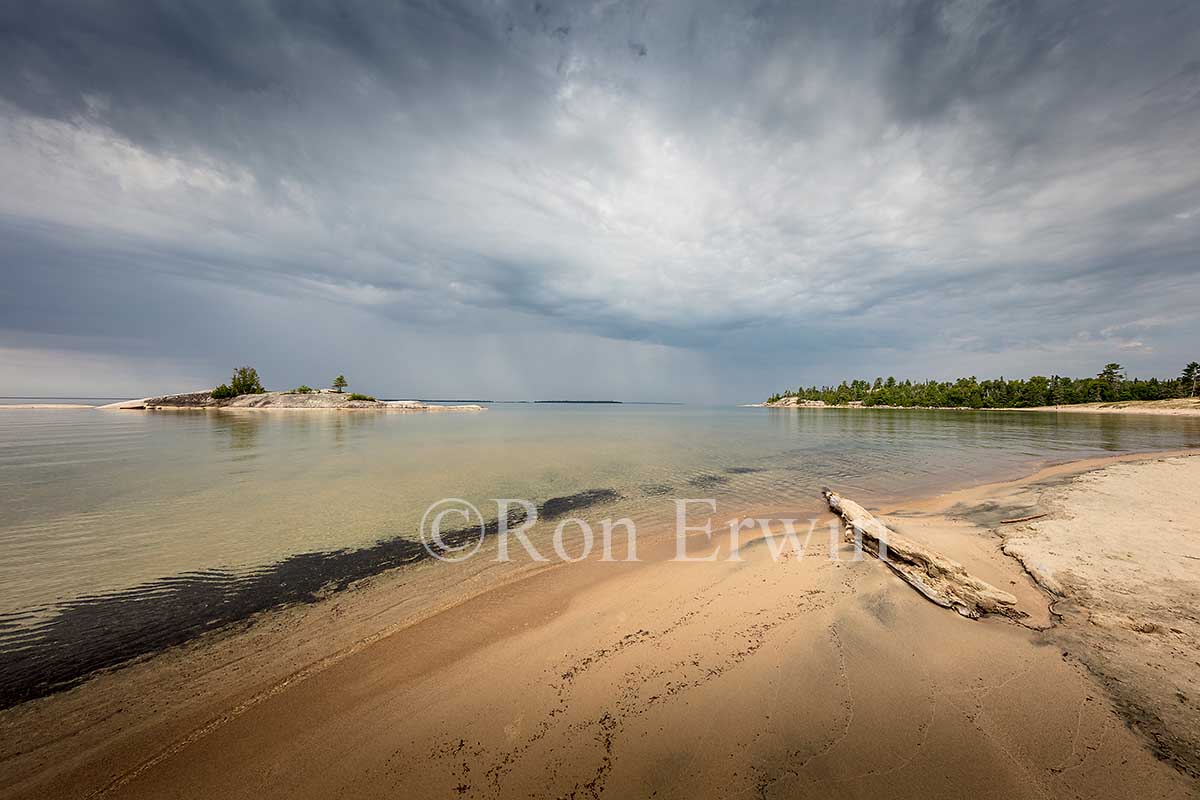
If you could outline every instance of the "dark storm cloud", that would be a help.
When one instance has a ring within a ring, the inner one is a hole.
[[[1070,370],[1120,347],[1141,355],[1149,370],[1184,356],[1180,333],[1194,335],[1200,198],[1200,6],[1175,3],[903,2],[725,3],[324,3],[262,2],[14,3],[0,6],[0,179],[23,190],[0,199],[2,346],[30,348],[68,336],[116,352],[146,347],[145,331],[159,329],[158,353],[202,353],[203,321],[234,306],[267,332],[290,323],[274,316],[288,306],[369,314],[394,333],[495,330],[502,336],[595,336],[638,349],[657,346],[705,355],[719,373],[761,357],[790,367],[891,361],[926,368],[945,345],[984,371],[1002,349],[1040,369]]]
[[[504,47],[505,31],[449,4],[364,4],[167,2],[163,3],[7,4],[0,12],[0,91],[17,109],[37,117],[69,123],[96,125],[155,155],[213,162],[222,170],[248,170],[266,202],[284,203],[279,181],[288,180],[338,191],[374,177],[368,151],[383,146],[387,126],[398,117],[406,118],[409,139],[436,139],[442,131],[462,126],[464,118],[501,111],[534,124],[539,108],[524,89],[539,80]],[[391,175],[386,190],[421,192],[415,181],[403,173]]]
[[[1083,9],[1065,4],[1054,6],[1029,2],[1009,2],[964,6],[955,14],[955,4],[937,0],[921,0],[900,5],[884,16],[882,33],[896,41],[888,85],[897,113],[917,119],[943,113],[956,101],[981,102],[1018,88],[1033,70],[1045,69],[1054,49],[1062,44],[1078,22],[1077,16]]]

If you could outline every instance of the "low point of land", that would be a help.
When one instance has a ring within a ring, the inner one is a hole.
[[[857,400],[841,404],[827,403],[820,400],[808,400],[796,397],[786,397],[778,400],[749,405],[753,407],[778,408],[890,409],[919,410],[990,411],[1144,414],[1183,416],[1200,416],[1200,398],[1178,398],[1158,400],[1137,400],[1083,403],[1054,406],[983,408],[975,408],[963,406],[921,406],[869,405]]]

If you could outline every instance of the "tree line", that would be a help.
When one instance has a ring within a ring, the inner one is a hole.
[[[991,379],[980,381],[973,376],[950,381],[899,381],[893,377],[843,382],[837,386],[801,387],[772,395],[769,403],[791,397],[834,404],[857,402],[870,406],[1002,408],[1031,407],[1134,400],[1158,400],[1197,396],[1200,380],[1200,363],[1190,362],[1177,378],[1128,379],[1122,366],[1117,363],[1107,364],[1095,377],[1081,378],[1035,376],[1024,379]]]
[[[211,394],[214,399],[229,399],[248,394],[263,394],[267,392],[262,383],[256,369],[249,366],[243,366],[235,369],[229,383],[219,385],[212,390]],[[339,374],[331,383],[333,391],[340,394],[350,385],[343,374]],[[309,394],[317,391],[307,385],[302,385],[290,391],[297,394]],[[355,393],[349,399],[374,400],[374,397]]]

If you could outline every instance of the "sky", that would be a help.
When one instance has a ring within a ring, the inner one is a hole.
[[[255,365],[269,388],[324,384],[344,372],[354,389],[388,397],[514,399],[547,398],[746,403],[787,387],[861,377],[1088,375],[1117,360],[1134,376],[1171,376],[1200,355],[1200,4],[1193,2],[500,2],[117,1],[0,3],[0,395],[125,397],[214,386],[240,364]]]

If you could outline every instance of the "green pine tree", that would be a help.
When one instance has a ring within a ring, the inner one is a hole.
[[[1196,396],[1198,383],[1200,385],[1200,363],[1193,361],[1186,365],[1181,376],[1184,390],[1189,392],[1188,396],[1192,397]]]

